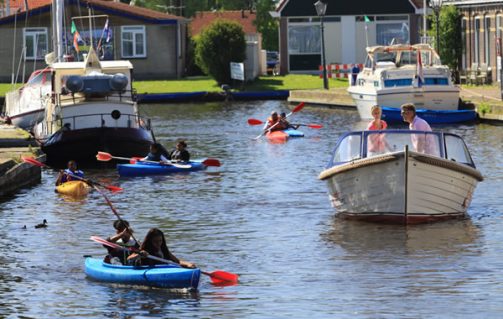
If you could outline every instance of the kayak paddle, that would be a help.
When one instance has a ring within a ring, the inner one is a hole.
[[[296,126],[306,126],[310,128],[316,129],[320,129],[323,128],[323,125],[319,124],[291,124],[289,125]],[[264,122],[260,120],[251,118],[249,119],[248,120],[248,124],[251,125],[259,125],[264,124]]]
[[[202,273],[210,277],[212,282],[217,284],[221,284],[227,282],[237,283],[239,276],[236,274],[231,273],[220,270],[218,270],[211,272],[201,271]],[[104,239],[97,236],[91,236],[90,239],[101,244],[115,249],[119,249],[124,251],[139,252],[138,249],[131,248],[127,248],[123,246],[108,241]],[[180,265],[175,263],[172,261],[148,254],[146,257],[147,258],[178,266],[178,267],[182,267]]]
[[[299,112],[305,106],[305,102],[301,102],[289,113],[284,117],[287,118],[294,113]],[[272,129],[280,123],[279,121],[266,130],[264,130],[261,134],[254,138],[252,139],[257,140],[261,137],[267,132],[270,132],[271,130]],[[256,125],[254,124],[250,124],[250,122],[248,123],[251,125]]]
[[[73,178],[80,180],[90,185],[90,186],[94,186],[97,185],[105,188],[113,192],[123,191],[123,188],[117,186],[109,185],[105,185],[95,181],[77,176],[76,175],[65,172],[65,173]],[[24,156],[20,158],[25,162],[36,166],[53,169],[49,166],[37,160],[32,157]]]
[[[175,163],[171,161],[167,163],[163,162],[156,161],[142,160],[141,158],[135,157],[130,158],[113,156],[111,154],[104,152],[99,152],[96,156],[97,160],[100,161],[109,161],[113,159],[126,160],[130,162],[131,164],[135,164],[139,161],[143,162],[160,164],[171,165],[180,168],[190,168],[193,167],[189,164],[181,164]]]

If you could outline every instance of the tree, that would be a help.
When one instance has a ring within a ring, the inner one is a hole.
[[[258,32],[262,33],[262,47],[267,50],[274,51],[278,51],[278,22],[276,19],[272,18],[269,12],[275,9],[275,0],[256,0],[256,19],[255,24],[257,27]]]
[[[220,84],[228,83],[230,79],[230,62],[243,62],[246,55],[246,46],[245,35],[241,25],[236,22],[225,20],[215,20],[212,24],[202,31],[197,40],[196,45],[195,54],[196,64],[207,74],[214,78]]]
[[[462,48],[463,46],[461,34],[461,17],[457,8],[452,5],[447,5],[441,7],[439,19],[440,49],[438,53],[441,57],[442,63],[448,65],[450,69],[454,72],[458,71],[459,64],[462,53]],[[430,21],[432,21],[432,27],[429,31],[429,36],[433,37],[436,42],[436,32],[437,28],[435,16],[430,16]]]

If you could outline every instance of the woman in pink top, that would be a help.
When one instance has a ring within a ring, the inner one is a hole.
[[[386,152],[385,151],[386,149],[385,133],[377,133],[375,134],[369,134],[367,144],[367,156],[371,156]],[[382,113],[380,106],[374,105],[371,109],[371,113],[374,119],[367,126],[366,130],[385,130],[387,127],[387,123],[381,119]]]

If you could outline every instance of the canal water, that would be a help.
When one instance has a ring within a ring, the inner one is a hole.
[[[158,227],[165,231],[170,248],[178,257],[194,262],[207,271],[219,269],[240,274],[240,283],[234,286],[218,287],[211,285],[208,277],[202,276],[199,291],[191,293],[101,283],[89,280],[84,273],[84,255],[102,257],[106,249],[88,239],[93,235],[105,237],[113,234],[114,215],[99,193],[92,193],[84,200],[72,201],[53,193],[56,171],[44,170],[41,184],[25,190],[0,203],[0,318],[383,318],[498,318],[503,312],[503,191],[503,128],[489,125],[462,125],[441,127],[464,137],[485,180],[476,189],[467,220],[406,227],[338,220],[329,204],[325,183],[316,179],[328,160],[338,137],[347,130],[365,128],[355,110],[306,107],[291,117],[291,122],[324,124],[321,130],[304,128],[305,137],[289,141],[285,144],[272,144],[263,139],[252,141],[260,132],[260,127],[249,127],[245,121],[249,118],[266,119],[272,110],[290,111],[286,102],[268,102],[162,105],[145,105],[141,109],[154,120],[156,138],[170,148],[178,138],[186,139],[193,158],[217,157],[224,165],[207,171],[167,176],[120,179],[114,170],[85,172],[93,179],[123,187],[123,192],[108,195],[124,219],[129,220],[138,238],[142,239],[149,227]],[[49,226],[42,230],[33,227],[46,218]]]

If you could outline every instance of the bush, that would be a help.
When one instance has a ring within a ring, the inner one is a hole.
[[[214,78],[220,84],[229,83],[230,79],[230,62],[243,62],[246,55],[246,46],[245,35],[241,25],[235,22],[224,20],[216,20],[200,34],[196,44],[195,53],[196,64],[200,67],[202,71]]]

